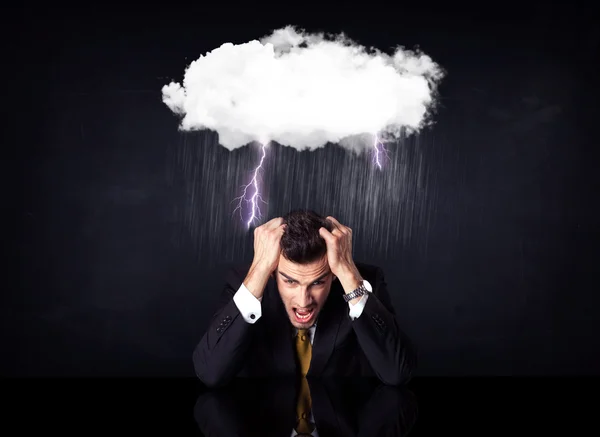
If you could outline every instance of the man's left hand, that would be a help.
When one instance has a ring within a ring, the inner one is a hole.
[[[326,241],[328,263],[333,274],[338,277],[344,289],[345,293],[349,293],[359,287],[362,281],[362,278],[352,258],[352,229],[343,225],[333,217],[329,216],[325,218],[333,224],[332,233],[323,227],[319,229],[320,236]]]

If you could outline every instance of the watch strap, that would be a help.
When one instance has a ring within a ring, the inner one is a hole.
[[[365,288],[364,281],[359,285],[359,287],[349,293],[345,294],[344,295],[343,297],[346,303],[358,297],[366,294],[370,292]]]

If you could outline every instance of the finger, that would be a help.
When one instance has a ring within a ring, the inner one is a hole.
[[[321,227],[319,230],[319,234],[320,234],[322,238],[324,238],[326,242],[333,242],[331,241],[335,238],[334,237],[325,227]]]
[[[343,226],[337,219],[332,216],[329,216],[325,218],[330,221],[336,226],[342,228],[340,227],[344,227]]]
[[[269,229],[274,229],[282,225],[283,222],[283,218],[281,217],[276,217],[272,219],[265,224],[265,227]]]
[[[346,226],[342,225],[338,220],[331,216],[328,216],[327,218],[332,224],[334,228],[334,230],[337,229],[341,232],[339,233],[345,234],[347,233],[347,229]]]
[[[345,235],[344,227],[342,226],[337,225],[332,222],[331,221],[331,226],[332,228],[331,233],[334,237],[339,238]]]
[[[275,237],[276,240],[279,241],[281,240],[285,232],[286,226],[288,225],[284,224],[282,224],[276,228],[269,230],[269,233],[272,233]]]
[[[333,235],[338,236],[347,235],[347,231],[345,227],[343,226],[340,227],[340,226],[333,225],[332,234]]]

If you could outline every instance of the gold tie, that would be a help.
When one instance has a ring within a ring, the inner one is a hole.
[[[314,430],[314,426],[309,420],[310,416],[311,404],[310,390],[308,382],[306,378],[312,356],[312,348],[307,329],[299,329],[296,338],[296,349],[301,377],[299,393],[297,405],[297,417],[298,421],[295,429],[298,434],[309,434]]]
[[[299,329],[296,338],[296,350],[300,372],[301,376],[306,376],[309,368],[312,356],[312,347],[310,341],[309,335],[307,329]]]

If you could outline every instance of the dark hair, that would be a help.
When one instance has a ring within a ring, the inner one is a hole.
[[[311,210],[293,210],[282,218],[287,225],[281,240],[280,244],[283,256],[290,261],[300,264],[306,264],[317,260],[326,255],[327,248],[325,240],[319,235],[319,228],[324,227],[331,232],[333,228],[331,223],[323,217]]]

